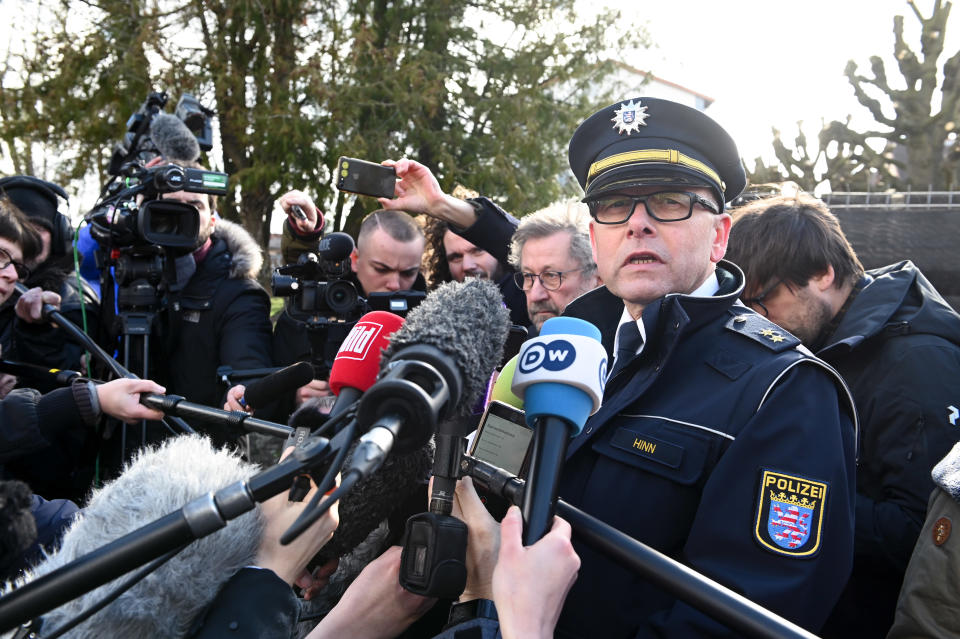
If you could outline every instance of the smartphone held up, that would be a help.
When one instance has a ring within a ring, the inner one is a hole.
[[[395,193],[396,173],[394,168],[358,159],[346,157],[340,157],[337,164],[337,185],[338,190],[379,198],[393,198]]]

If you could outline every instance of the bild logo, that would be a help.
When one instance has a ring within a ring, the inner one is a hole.
[[[542,368],[552,371],[560,371],[572,365],[576,357],[576,352],[572,344],[568,340],[558,339],[547,344],[541,343],[533,343],[523,352],[518,367],[521,373],[528,374]]]

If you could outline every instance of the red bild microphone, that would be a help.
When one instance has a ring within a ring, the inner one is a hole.
[[[384,311],[374,311],[364,315],[355,325],[342,343],[331,368],[329,383],[332,392],[337,395],[337,399],[330,413],[331,420],[354,403],[376,380],[379,370],[382,350],[388,345],[390,337],[405,321],[397,315]]]

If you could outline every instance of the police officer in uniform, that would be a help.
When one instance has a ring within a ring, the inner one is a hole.
[[[574,300],[563,314],[586,319],[599,327],[612,362],[601,408],[570,443],[559,496],[609,524],[814,632],[819,629],[839,596],[852,565],[856,418],[848,391],[836,372],[805,349],[795,337],[738,302],[745,280],[739,267],[723,259],[731,222],[724,206],[742,191],[746,179],[734,142],[723,129],[700,111],[665,100],[641,97],[616,103],[591,116],[576,130],[569,147],[570,166],[584,189],[591,216],[590,236],[599,274],[605,285]],[[577,546],[583,564],[558,625],[558,636],[601,637],[664,636],[668,637],[731,636],[731,630],[584,545]]]

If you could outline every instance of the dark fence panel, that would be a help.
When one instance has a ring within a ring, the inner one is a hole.
[[[875,268],[906,259],[912,260],[955,309],[960,309],[960,193],[949,194],[937,193],[930,194],[933,200],[953,200],[956,204],[925,206],[916,201],[928,194],[909,193],[914,203],[900,206],[894,204],[874,206],[867,204],[845,206],[844,194],[834,194],[825,198],[832,211],[836,214],[846,235],[866,268]]]

